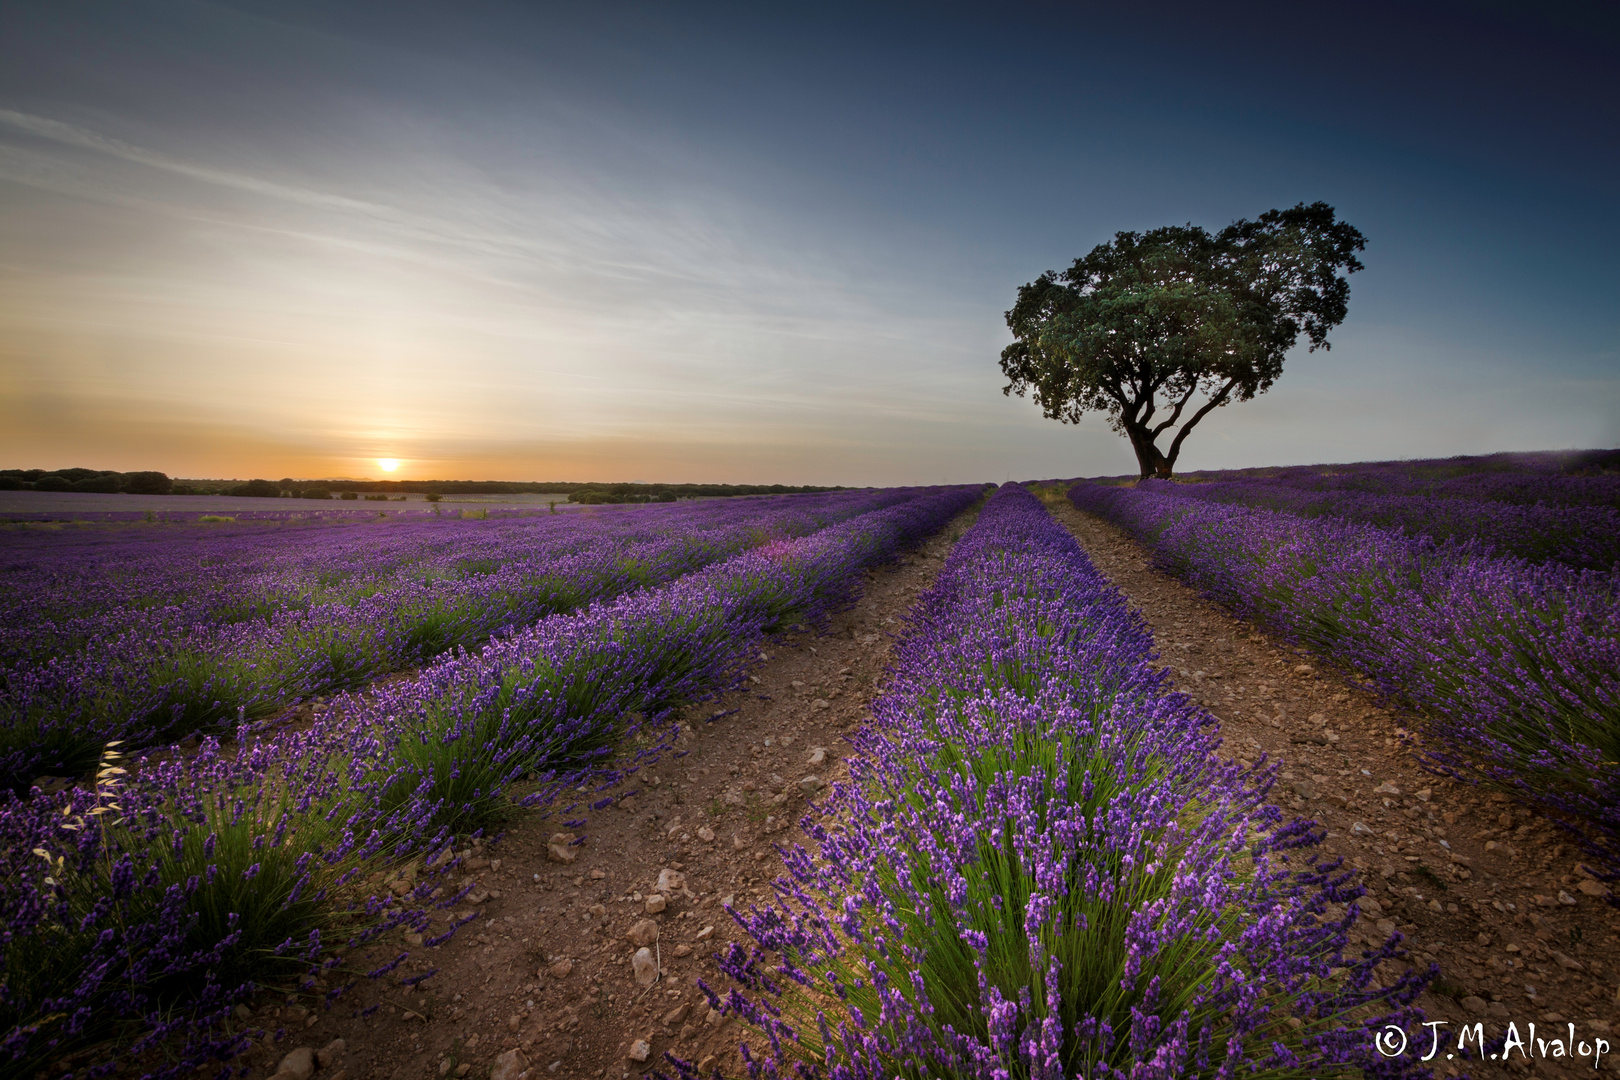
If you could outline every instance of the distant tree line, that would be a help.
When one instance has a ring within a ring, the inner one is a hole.
[[[51,471],[38,469],[0,469],[0,490],[27,490],[146,494],[169,494],[174,492],[174,482],[162,472],[144,471],[121,473],[116,471],[69,468]]]
[[[568,482],[450,481],[299,481],[291,478],[240,480],[172,479],[160,472],[147,471],[126,473],[75,468],[55,470],[0,469],[0,490],[30,490],[152,494],[192,494],[274,498],[283,497],[383,501],[416,493],[434,498],[449,495],[560,494],[579,504],[674,502],[680,499],[815,492],[844,489],[824,486],[701,484],[611,484]]]

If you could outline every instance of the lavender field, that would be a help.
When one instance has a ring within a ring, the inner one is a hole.
[[[774,500],[576,518],[531,532],[459,523],[450,533],[249,535],[239,548],[196,537],[192,550],[109,537],[113,557],[91,560],[34,550],[16,558],[13,579],[32,585],[41,629],[81,648],[80,687],[98,675],[99,642],[139,635],[144,620],[222,643],[212,655],[231,658],[286,639],[277,621],[324,610],[301,601],[314,586],[349,591],[324,627],[372,621],[359,640],[377,641],[401,601],[444,581],[438,594],[499,619],[472,632],[500,636],[476,652],[458,647],[377,697],[341,696],[311,727],[206,733],[197,750],[126,767],[128,741],[108,740],[93,776],[61,792],[12,793],[0,810],[1,856],[0,1050],[14,1075],[141,1060],[159,1077],[225,1064],[267,1033],[235,1022],[233,1009],[268,980],[336,1000],[356,976],[384,977],[406,957],[362,973],[342,966],[346,954],[400,927],[427,932],[429,948],[455,933],[430,921],[463,898],[439,886],[466,855],[457,845],[515,812],[580,813],[578,805],[557,806],[563,792],[580,785],[606,786],[660,749],[676,709],[736,682],[767,635],[787,621],[815,621],[850,598],[864,570],[929,534],[980,496],[960,487]],[[46,650],[17,639],[10,672],[27,674]],[[10,675],[7,696],[36,703],[40,681]],[[247,611],[220,603],[237,589],[255,593]],[[452,572],[473,560],[497,560],[485,575]],[[218,565],[188,592],[188,567]],[[541,598],[526,608],[508,599],[513,593]],[[116,711],[125,733],[143,722]],[[284,695],[312,685],[279,683]],[[422,654],[375,654],[424,662]],[[38,746],[18,738],[14,754]]]
[[[204,524],[7,535],[7,567],[0,594],[0,784],[21,791],[42,775],[74,776],[93,766],[104,744],[117,739],[130,750],[261,717],[309,696],[345,690],[586,604],[664,582],[772,539],[798,536],[905,498],[904,491],[879,491],[696,503],[507,520],[411,519],[310,524],[304,519],[232,524],[223,532]]]
[[[236,1075],[247,1058],[296,1035],[263,1022],[266,989],[357,1020],[356,988],[383,983],[408,993],[434,977],[433,958],[477,917],[468,867],[494,832],[541,821],[561,867],[572,862],[595,816],[632,800],[642,774],[682,758],[707,700],[745,685],[784,631],[812,633],[859,598],[868,574],[969,514],[940,574],[896,624],[893,662],[849,744],[847,781],[812,788],[803,844],[782,846],[772,903],[728,908],[743,936],[718,952],[701,988],[751,1078],[1429,1076],[1420,1060],[1378,1053],[1378,1032],[1420,1032],[1437,967],[1412,963],[1399,932],[1367,929],[1368,880],[1325,847],[1325,829],[1276,806],[1280,764],[1228,757],[1216,717],[1174,686],[1145,621],[1034,495],[1012,484],[785,496],[508,519],[118,524],[7,533],[0,652],[5,791],[0,807],[0,1060],[18,1077]],[[1069,502],[1124,526],[1169,571],[1426,719],[1420,750],[1429,769],[1503,792],[1559,820],[1611,880],[1620,880],[1620,607],[1605,533],[1547,514],[1614,515],[1611,475],[1577,476],[1555,461],[1531,477],[1375,467],[1179,483],[1073,484]],[[691,1079],[713,1074],[672,1051],[656,1068]],[[1565,503],[1512,501],[1535,485],[1565,493]],[[1525,536],[1560,539],[1530,553]]]
[[[1606,882],[1620,880],[1620,578],[1620,476],[1573,455],[1537,455],[1524,460],[1490,459],[1280,470],[1265,478],[1198,477],[1190,483],[1144,482],[1133,487],[1081,482],[1069,491],[1074,505],[1119,523],[1153,552],[1159,565],[1241,614],[1290,637],[1423,718],[1421,753],[1434,769],[1501,791],[1557,821],[1576,837]]]

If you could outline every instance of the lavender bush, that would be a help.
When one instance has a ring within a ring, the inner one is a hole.
[[[1489,784],[1553,815],[1573,830],[1609,880],[1620,880],[1620,640],[1620,576],[1493,557],[1477,545],[1438,542],[1364,524],[1184,499],[1152,485],[1131,489],[1079,483],[1069,493],[1075,506],[1110,517],[1151,548],[1161,566],[1241,613],[1311,646],[1387,694],[1420,710],[1427,725],[1426,755],[1432,764],[1455,775]]]
[[[611,757],[616,742],[638,731],[632,708],[654,734],[676,705],[729,685],[773,621],[812,618],[849,598],[860,571],[935,529],[979,496],[975,489],[902,493],[899,502],[806,538],[774,542],[671,585],[551,619],[475,653],[447,657],[372,709],[349,697],[304,732],[258,733],[244,726],[231,750],[208,738],[195,757],[143,762],[129,776],[104,768],[95,788],[0,802],[0,1060],[19,1075],[43,1067],[104,1071],[146,1055],[152,1077],[169,1077],[224,1063],[265,1033],[239,1026],[228,1010],[266,980],[297,984],[333,1003],[355,976],[395,972],[404,955],[369,972],[352,969],[354,950],[403,925],[439,944],[455,931],[441,913],[461,898],[438,889],[439,875],[458,861],[454,833],[521,803],[541,808],[567,784],[606,783],[637,764],[637,753]],[[541,773],[538,789],[515,800],[505,784],[527,769]]]
[[[1398,937],[1356,959],[1343,955],[1360,888],[1338,867],[1303,856],[1320,837],[1310,822],[1287,822],[1263,800],[1274,771],[1220,764],[1212,717],[1163,685],[1147,630],[1031,495],[1010,485],[991,500],[915,613],[873,723],[857,737],[851,784],[839,787],[811,826],[817,853],[789,852],[776,906],[736,915],[756,945],[732,947],[721,965],[744,988],[712,1002],[743,1017],[761,1036],[743,1050],[753,1077],[1108,1077],[1424,1075],[1426,1070],[1376,1054],[1371,1033],[1386,1022],[1414,1027],[1421,1016],[1410,1006],[1429,976],[1406,973],[1379,988],[1374,969],[1397,955]]]
[[[1234,481],[1187,484],[1148,483],[1178,497],[1283,511],[1308,517],[1336,517],[1441,540],[1476,541],[1491,554],[1516,557],[1535,563],[1556,562],[1578,569],[1610,570],[1620,566],[1620,509],[1610,506],[1572,506],[1529,504],[1447,494],[1378,494],[1355,490],[1320,490],[1297,487],[1283,481]]]

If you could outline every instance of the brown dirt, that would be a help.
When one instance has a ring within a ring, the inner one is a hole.
[[[1324,825],[1327,849],[1360,868],[1380,913],[1365,910],[1360,937],[1371,943],[1395,929],[1405,935],[1413,962],[1439,964],[1443,980],[1418,1002],[1431,1020],[1447,1020],[1452,1033],[1463,1023],[1484,1022],[1488,1037],[1502,1036],[1512,1020],[1522,1036],[1533,1021],[1541,1038],[1563,1036],[1573,1021],[1577,1040],[1604,1037],[1618,1048],[1602,1069],[1620,1071],[1620,1037],[1610,1032],[1620,1000],[1620,913],[1597,897],[1603,891],[1579,869],[1579,852],[1560,829],[1517,804],[1424,771],[1403,735],[1419,726],[1416,718],[1394,712],[1304,651],[1231,615],[1177,580],[1150,568],[1148,551],[1107,521],[1052,498],[1048,507],[1073,532],[1093,562],[1143,613],[1177,685],[1220,718],[1226,752],[1249,761],[1264,751],[1284,767],[1273,800]],[[1543,1076],[1595,1076],[1590,1059],[1581,1065],[1538,1057],[1532,1071]],[[1481,1077],[1526,1071],[1518,1059],[1511,1070],[1487,1063],[1468,1063],[1468,1074]],[[1444,1048],[1430,1065],[1442,1076],[1460,1071],[1461,1060],[1446,1062]]]
[[[724,989],[713,955],[744,935],[722,907],[768,901],[780,863],[773,846],[803,842],[798,823],[806,808],[805,776],[827,783],[847,777],[844,738],[866,718],[906,610],[931,583],[966,518],[951,525],[900,563],[870,573],[860,603],[835,617],[825,634],[787,634],[767,645],[749,687],[690,711],[675,750],[620,787],[625,796],[608,809],[556,817],[589,817],[573,862],[564,866],[548,857],[548,839],[564,826],[536,815],[519,819],[497,843],[477,844],[463,867],[478,887],[450,916],[479,915],[441,947],[422,949],[399,934],[350,964],[377,965],[409,949],[414,955],[388,980],[365,981],[328,1012],[282,998],[254,1002],[253,1025],[290,1028],[286,1037],[249,1055],[256,1076],[268,1076],[291,1049],[343,1039],[347,1049],[316,1080],[416,1080],[463,1075],[484,1080],[501,1054],[516,1048],[531,1078],[624,1078],[664,1067],[665,1050],[697,1062],[712,1056],[735,1074],[739,1026],[710,1012],[696,979]],[[645,919],[657,925],[661,978],[648,989],[633,977],[631,928]],[[649,913],[647,902],[665,869],[685,876],[659,913]],[[397,980],[432,968],[439,972],[409,992]],[[645,1064],[626,1057],[636,1039],[651,1044]],[[822,765],[810,764],[815,748],[825,751]],[[369,1018],[352,1015],[376,1005]]]

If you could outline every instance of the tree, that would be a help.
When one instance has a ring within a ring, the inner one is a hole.
[[[1321,202],[1266,212],[1254,221],[1240,220],[1213,235],[1194,225],[1164,227],[1144,234],[1121,232],[1058,275],[1049,272],[1021,288],[1006,321],[1016,340],[1000,354],[1006,394],[1031,392],[1047,418],[1077,424],[1088,410],[1107,413],[1112,427],[1130,439],[1143,477],[1170,477],[1187,434],[1213,409],[1263,393],[1280,377],[1285,355],[1304,332],[1312,350],[1331,348],[1326,335],[1346,318],[1349,289],[1344,275],[1363,269],[1353,253],[1366,248],[1362,233],[1337,219],[1333,207]],[[1174,429],[1168,451],[1160,451],[1156,440]]]

